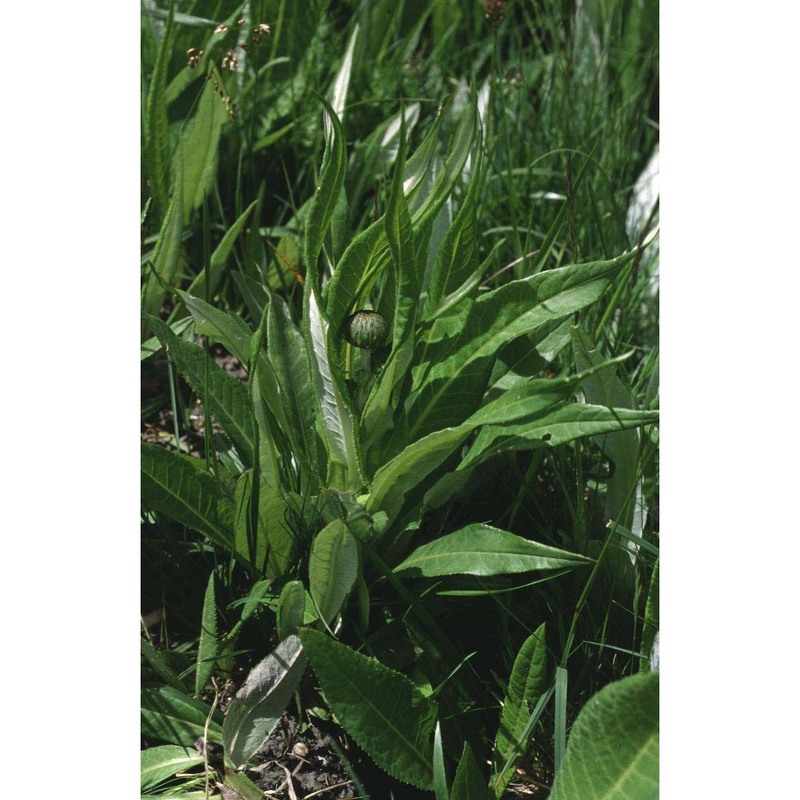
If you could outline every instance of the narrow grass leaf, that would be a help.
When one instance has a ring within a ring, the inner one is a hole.
[[[358,547],[356,541],[343,520],[335,519],[324,528],[315,538],[311,550],[308,567],[310,593],[322,620],[328,625],[340,611],[345,600],[352,589],[358,573]]]
[[[595,438],[596,444],[614,464],[614,471],[607,481],[605,505],[605,517],[619,522],[641,537],[647,512],[643,497],[640,461],[640,431],[634,428]],[[635,405],[631,391],[618,377],[612,365],[586,377],[582,383],[587,403],[617,408],[634,409]],[[604,359],[586,332],[577,326],[572,329],[572,346],[577,370],[584,370],[602,363]]]
[[[178,745],[164,745],[141,750],[140,784],[142,793],[156,787],[161,783],[179,773],[183,772],[204,762],[204,757],[193,747],[186,747]]]
[[[246,764],[268,737],[279,721],[302,676],[306,661],[299,638],[293,635],[284,640],[264,659],[252,669],[244,684],[239,690],[227,711],[222,730],[222,740],[228,757],[237,768]]]
[[[546,689],[547,652],[545,638],[545,623],[542,623],[524,642],[515,658],[502,708],[493,754],[494,774],[490,785],[494,798],[500,799],[514,774],[513,765],[524,757],[529,743],[522,738],[532,709]]]
[[[218,744],[222,743],[222,718],[218,711],[212,716],[210,706],[170,687],[162,687],[158,689],[143,689],[141,695],[141,731],[143,735],[172,744],[191,747],[196,739],[203,736],[205,727],[208,720],[208,741]]]
[[[217,616],[214,583],[214,572],[212,571],[209,578],[204,599],[197,658],[197,666],[195,676],[195,697],[200,697],[211,676],[218,653],[217,624]]]
[[[258,200],[252,202],[226,232],[211,255],[209,268],[210,280],[208,295],[212,296],[216,290],[222,277],[224,268],[236,242],[253,210],[258,204]],[[188,294],[197,295],[205,295],[206,270],[201,270],[192,282],[187,291]]]
[[[165,292],[162,284],[170,284],[175,276],[181,253],[183,228],[183,207],[182,194],[176,190],[169,202],[152,256],[152,268],[155,274],[147,273],[141,306],[143,314],[157,315],[164,300]],[[149,332],[149,327],[143,327],[143,334]],[[181,178],[179,170],[177,179]]]
[[[329,706],[342,725],[378,766],[397,779],[422,789],[431,790],[433,785],[432,764],[433,737],[437,711],[436,703],[428,698],[406,677],[316,631],[304,629],[300,634],[303,645]]]
[[[659,673],[651,672],[627,677],[607,686],[588,701],[581,711],[571,731],[562,769],[556,776],[550,800],[619,800],[657,800],[659,793],[659,740],[658,707]]]
[[[230,375],[214,362],[207,362],[211,357],[201,348],[176,336],[167,325],[158,319],[150,317],[148,321],[153,330],[165,346],[171,358],[198,397],[206,403],[206,410],[220,425],[236,448],[245,467],[252,467],[255,459],[255,425],[248,391],[239,380]]]
[[[558,666],[555,671],[554,723],[554,771],[557,775],[561,768],[566,747],[567,688],[568,684],[568,671],[562,667]]]
[[[146,507],[205,535],[212,541],[226,548],[233,547],[232,515],[233,511],[229,500],[222,495],[218,482],[204,469],[204,461],[197,459],[189,459],[155,445],[143,443],[141,448],[142,500]]]
[[[659,628],[659,560],[654,565],[647,596],[641,642],[641,650],[647,657],[640,660],[640,670],[644,671],[658,667],[653,666],[653,655],[654,647]]]
[[[475,523],[419,547],[406,559],[394,569],[394,573],[404,573],[412,577],[432,577],[458,574],[488,576],[565,568],[592,564],[591,559],[546,545],[535,542],[486,524]]]

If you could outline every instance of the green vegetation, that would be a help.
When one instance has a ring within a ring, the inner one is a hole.
[[[514,798],[517,784],[554,798],[657,797],[658,465],[657,206],[634,213],[636,185],[658,142],[657,3],[404,1],[227,3],[187,2],[142,7],[142,371],[142,612],[160,612],[142,635],[142,796],[264,798],[256,782],[259,750],[285,717],[323,729],[349,775],[349,797]],[[268,796],[299,796],[289,784]]]

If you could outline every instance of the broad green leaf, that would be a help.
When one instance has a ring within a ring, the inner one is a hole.
[[[294,634],[280,643],[269,655],[253,668],[227,710],[222,730],[222,740],[228,757],[237,768],[245,765],[266,740],[279,721],[302,676],[306,661],[299,638]]]
[[[313,470],[317,471],[317,434],[315,428],[315,400],[308,353],[301,334],[293,322],[289,309],[282,297],[272,294],[269,300],[267,330],[267,356],[281,391],[281,397],[287,423],[284,432],[291,442],[294,456],[304,465]]]
[[[367,513],[374,514],[383,510],[392,521],[402,509],[406,495],[422,483],[454,453],[476,426],[470,425],[463,425],[434,432],[407,447],[375,473],[366,507]]]
[[[634,253],[628,253],[613,260],[570,266],[514,281],[478,298],[471,306],[460,333],[454,338],[446,337],[427,345],[422,363],[415,376],[415,398],[408,412],[410,433],[415,439],[435,429],[460,423],[476,410],[486,388],[485,383],[476,383],[476,373],[481,374],[491,362],[501,346],[517,337],[544,327],[556,320],[563,319],[592,303],[600,297],[622,267],[633,258]]]
[[[419,547],[404,561],[394,569],[394,573],[406,573],[412,576],[432,577],[445,575],[464,574],[483,576],[519,573],[536,570],[560,569],[566,567],[584,566],[591,563],[591,559],[526,539],[504,530],[480,523],[475,523]]]
[[[182,166],[183,182],[182,186],[183,200],[184,224],[188,223],[193,210],[200,206],[204,197],[209,191],[216,176],[219,144],[222,127],[228,118],[228,112],[217,90],[220,85],[220,78],[214,66],[212,66],[202,91],[195,116],[189,121],[181,138],[175,158]]]
[[[551,447],[583,437],[623,430],[655,422],[658,418],[658,412],[615,409],[574,402],[565,402],[552,406],[542,414],[525,422],[500,426],[488,425],[481,429],[458,468],[466,469],[497,453]]]
[[[143,735],[173,744],[191,747],[196,739],[203,736],[205,727],[208,722],[208,741],[218,744],[222,742],[221,714],[217,711],[212,715],[210,706],[170,687],[162,687],[158,689],[143,689],[141,695],[141,731]]]
[[[338,117],[328,102],[324,98],[319,97],[328,118],[333,126],[333,135],[326,147],[320,178],[320,184],[317,188],[308,214],[305,230],[305,257],[308,271],[306,279],[315,290],[319,290],[317,275],[317,260],[322,248],[325,235],[331,222],[344,180],[346,169],[346,156],[344,132]]]
[[[148,271],[145,281],[141,306],[143,313],[157,316],[166,294],[161,283],[170,284],[175,276],[181,253],[183,226],[182,220],[183,214],[182,196],[179,191],[175,191],[167,207],[157,242],[154,248],[151,263],[155,275]],[[150,329],[145,326],[142,331],[145,335]]]
[[[144,360],[161,351],[163,346],[158,338],[154,336],[142,343],[141,348],[140,360]],[[175,335],[180,336],[188,330],[193,330],[194,326],[194,320],[190,317],[184,317],[171,324],[169,327]]]
[[[150,317],[149,324],[165,346],[170,356],[197,396],[204,402],[206,411],[218,422],[236,448],[245,467],[252,467],[255,457],[255,424],[248,392],[241,382],[219,367],[203,349],[176,336],[166,324],[156,318]]]
[[[204,757],[193,747],[186,747],[178,745],[166,745],[149,748],[141,751],[141,764],[140,775],[141,791],[145,792],[156,787],[161,783],[179,773],[204,763]]]
[[[278,604],[277,623],[278,636],[283,640],[296,633],[298,628],[304,624],[306,600],[306,593],[302,581],[294,580],[287,583],[283,588],[280,595]]]
[[[437,711],[436,703],[428,698],[405,676],[384,666],[379,662],[361,654],[323,634],[305,628],[300,634],[306,653],[329,706],[344,728],[381,769],[397,779],[422,789],[432,789],[432,759],[433,737]]]
[[[266,559],[266,576],[271,579],[279,578],[284,575],[293,558],[295,550],[294,538],[285,521],[286,502],[281,494],[262,478],[259,483],[258,499],[257,529],[254,533],[251,529],[252,510],[253,472],[249,469],[237,480],[235,502],[235,552],[259,574],[264,568]],[[255,561],[251,561],[251,547],[254,552]]]
[[[490,785],[494,796],[499,800],[512,777],[514,764],[525,755],[528,742],[522,741],[532,709],[546,689],[546,660],[545,623],[542,623],[524,642],[515,659],[503,705],[493,753],[494,774]]]
[[[204,469],[204,462],[199,459],[189,459],[155,445],[143,443],[141,448],[142,500],[146,507],[205,535],[214,542],[226,548],[233,547],[232,510],[229,500],[221,494],[218,482]]]
[[[450,800],[487,800],[489,794],[481,768],[469,744],[465,742],[461,758],[459,762],[451,789]]]
[[[195,675],[195,697],[200,697],[211,676],[218,651],[216,605],[214,586],[214,571],[211,572],[207,586],[204,600],[200,635],[199,639],[197,659],[197,667]]]
[[[556,776],[550,798],[554,800],[620,800],[657,800],[659,793],[659,715],[658,706],[659,672],[631,675],[607,686],[586,703],[571,730],[563,766]]]
[[[196,331],[223,345],[241,364],[245,365],[249,364],[250,346],[252,335],[252,330],[242,318],[232,312],[218,309],[201,299],[180,290],[178,294],[194,318]]]
[[[251,213],[260,201],[256,200],[252,202],[226,232],[210,257],[209,269],[211,280],[208,292],[209,296],[213,295],[217,288],[222,277],[222,274],[235,242],[245,225]],[[200,295],[205,293],[206,270],[201,270],[188,288],[187,293],[193,295]]]
[[[321,618],[326,624],[330,624],[339,612],[346,598],[352,589],[358,573],[358,547],[356,541],[343,520],[337,518],[327,525],[315,538],[311,550],[308,567],[310,592]]]
[[[311,283],[306,282],[306,309],[307,343],[312,370],[316,401],[328,458],[328,470],[327,481],[329,488],[340,491],[357,491],[366,484],[361,468],[354,416],[340,376],[332,365],[328,350],[328,323],[323,317],[318,306],[316,295]]]

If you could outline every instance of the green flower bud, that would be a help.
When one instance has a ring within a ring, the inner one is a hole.
[[[380,347],[387,343],[389,335],[389,323],[380,313],[369,310],[359,310],[346,319],[343,329],[344,338],[351,344],[356,347],[372,350]]]

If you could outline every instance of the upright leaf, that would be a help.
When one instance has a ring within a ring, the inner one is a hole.
[[[365,483],[360,464],[360,456],[354,418],[340,374],[332,365],[328,349],[328,324],[320,312],[316,295],[311,283],[306,282],[306,307],[307,343],[312,369],[316,401],[328,458],[328,468],[327,483],[330,488],[342,491],[358,491]]]
[[[182,190],[183,196],[184,224],[188,223],[192,211],[198,207],[209,190],[216,176],[219,144],[222,127],[228,118],[228,113],[218,93],[220,79],[215,67],[212,65],[202,91],[195,116],[189,121],[183,134],[175,158],[182,165],[183,184],[177,186]]]
[[[546,662],[545,623],[542,623],[524,642],[515,659],[501,713],[499,726],[495,742],[493,760],[493,777],[490,785],[495,799],[501,797],[513,775],[513,765],[524,756],[528,742],[522,741],[532,708],[546,690]]]
[[[489,796],[485,780],[480,766],[469,744],[465,742],[461,758],[458,765],[451,790],[450,800],[486,800]]]
[[[312,546],[308,565],[310,592],[321,618],[326,624],[330,624],[340,610],[346,598],[352,589],[358,573],[358,547],[355,539],[342,519],[335,519],[317,534]]]
[[[211,676],[218,651],[216,605],[214,586],[214,571],[211,572],[207,586],[204,600],[202,618],[197,657],[197,667],[195,675],[195,696],[200,697]]]
[[[334,110],[326,100],[320,97],[320,101],[323,105],[334,132],[326,147],[320,178],[320,184],[315,193],[308,215],[305,232],[305,256],[308,269],[307,279],[315,289],[320,290],[317,281],[317,259],[322,249],[324,238],[331,221],[343,184],[346,171],[346,155],[344,133],[340,122]]]
[[[175,191],[168,205],[154,250],[151,263],[153,272],[147,272],[142,299],[142,311],[146,314],[157,315],[166,294],[162,284],[170,284],[176,272],[181,252],[183,228],[183,204],[181,192]],[[143,336],[151,329],[147,326],[143,326]],[[176,180],[180,178],[179,169]]]
[[[222,739],[227,755],[236,767],[245,765],[266,740],[279,721],[302,676],[306,661],[299,638],[293,635],[280,643],[269,655],[253,668],[228,709],[222,729]]]
[[[397,779],[422,789],[432,789],[432,760],[433,738],[437,710],[435,702],[424,696],[408,678],[359,653],[323,634],[305,628],[299,633],[307,655],[330,708],[350,735],[381,768]]]

